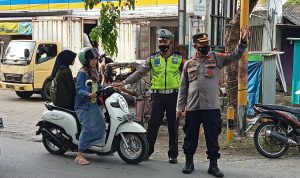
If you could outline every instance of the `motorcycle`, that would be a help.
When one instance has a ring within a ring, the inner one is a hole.
[[[0,118],[0,129],[3,129],[4,127],[2,118]],[[0,157],[1,155],[1,147],[0,149]],[[1,136],[1,131],[0,134]]]
[[[86,151],[86,153],[95,153],[99,155],[105,155],[113,153],[117,151],[122,160],[130,164],[137,164],[143,161],[147,154],[149,149],[148,142],[145,135],[146,131],[140,124],[133,122],[135,119],[133,115],[129,114],[129,111],[127,103],[123,96],[116,90],[112,87],[109,86],[97,92],[97,94],[103,103],[105,112],[103,112],[107,128],[106,129],[106,141],[105,146],[101,147],[97,146],[93,146]],[[36,125],[40,127],[36,133],[37,135],[42,134],[42,138],[43,144],[47,151],[53,154],[63,155],[66,151],[71,151],[75,152],[78,148],[79,138],[81,127],[75,112],[67,109],[55,106],[50,102],[46,102],[45,105],[47,109],[43,112],[41,120]]]
[[[0,129],[3,129],[4,127],[2,118],[0,118]]]
[[[254,110],[257,114],[257,116],[251,119],[249,123],[249,126],[246,130],[247,133],[252,127],[258,123],[261,123],[256,129],[254,135],[254,143],[257,150],[260,154],[268,158],[278,158],[285,154],[288,151],[289,147],[297,147],[300,153],[300,109],[296,108],[283,106],[279,105],[271,105],[255,104]],[[300,95],[300,90],[295,93]]]

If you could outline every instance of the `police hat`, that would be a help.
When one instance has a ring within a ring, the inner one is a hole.
[[[208,39],[208,35],[205,33],[199,33],[201,34],[197,34],[193,36],[193,43],[201,42],[205,42],[210,41]]]
[[[159,31],[158,29],[156,33],[157,37],[158,38],[162,38],[173,39],[174,37],[174,35],[169,31],[165,29],[159,29]]]

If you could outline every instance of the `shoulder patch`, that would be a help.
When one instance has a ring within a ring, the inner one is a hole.
[[[183,55],[179,52],[175,51],[174,50],[173,54],[181,56]]]
[[[158,52],[153,52],[155,53],[151,53],[150,56],[151,57],[153,57],[158,56],[156,55],[160,53]]]

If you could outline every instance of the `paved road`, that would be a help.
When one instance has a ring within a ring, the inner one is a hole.
[[[84,166],[77,165],[73,162],[75,157],[75,153],[69,153],[64,156],[49,155],[40,142],[26,141],[4,137],[0,137],[0,146],[2,149],[0,160],[0,177],[5,178],[89,178],[95,177],[100,178],[163,178],[213,178],[206,173],[207,164],[196,164],[196,170],[193,174],[187,175],[180,173],[183,166],[182,162],[176,165],[170,164],[165,161],[157,160],[150,160],[137,165],[129,165],[125,163],[117,156],[106,156],[88,155],[89,160],[92,161],[92,165]],[[221,161],[221,168],[225,173],[225,177],[232,178],[291,178],[299,177],[300,173],[299,164],[300,158],[291,157],[289,158],[275,160],[261,159],[252,159],[241,161],[225,162]]]
[[[0,115],[3,119],[4,125],[5,127],[2,132],[2,135],[6,135],[11,137],[32,140],[39,138],[35,136],[35,129],[36,131],[35,125],[39,120],[42,113],[44,109],[43,101],[40,95],[33,95],[33,97],[29,99],[24,100],[19,98],[14,92],[4,90],[0,90]]]
[[[104,156],[100,157],[95,155],[88,155],[93,164],[86,166],[80,166],[73,163],[75,157],[75,153],[69,153],[64,156],[57,156],[48,154],[40,142],[40,136],[35,136],[35,125],[39,120],[42,112],[45,109],[40,95],[34,95],[30,100],[24,100],[17,97],[13,92],[0,90],[0,116],[4,121],[5,128],[0,131],[0,147],[2,150],[0,157],[0,178],[25,178],[30,177],[53,178],[66,178],[73,177],[77,178],[88,177],[106,177],[104,178],[125,177],[137,178],[144,177],[155,178],[159,177],[168,178],[170,177],[175,178],[190,177],[188,178],[211,177],[206,172],[208,164],[205,158],[204,150],[200,151],[203,159],[196,159],[198,162],[195,173],[190,175],[185,175],[180,172],[184,163],[181,150],[180,155],[179,164],[175,165],[168,164],[165,157],[159,157],[164,154],[154,153],[154,159],[136,166],[128,165],[123,162],[118,156]],[[300,159],[299,155],[291,157],[287,156],[282,159],[275,160],[271,160],[256,156],[248,157],[242,157],[242,155],[236,155],[232,154],[223,154],[220,162],[221,168],[225,173],[226,177],[234,178],[239,177],[299,177],[300,173],[299,165]],[[158,151],[166,152],[167,148],[167,142],[159,140],[157,144],[161,147]]]

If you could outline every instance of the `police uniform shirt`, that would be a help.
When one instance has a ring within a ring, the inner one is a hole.
[[[212,52],[202,58],[193,57],[186,62],[183,68],[181,79],[181,83],[179,91],[177,106],[177,110],[182,110],[190,111],[212,109],[220,109],[219,92],[219,86],[220,70],[225,66],[232,62],[241,58],[243,53],[247,49],[247,44],[239,43],[232,54],[227,54]]]
[[[152,55],[148,58],[147,58],[145,62],[140,65],[140,66],[132,75],[128,76],[128,78],[124,80],[126,84],[131,84],[137,81],[147,74],[152,68],[151,63],[151,57],[153,57]],[[172,55],[176,54],[177,53],[173,52]]]

